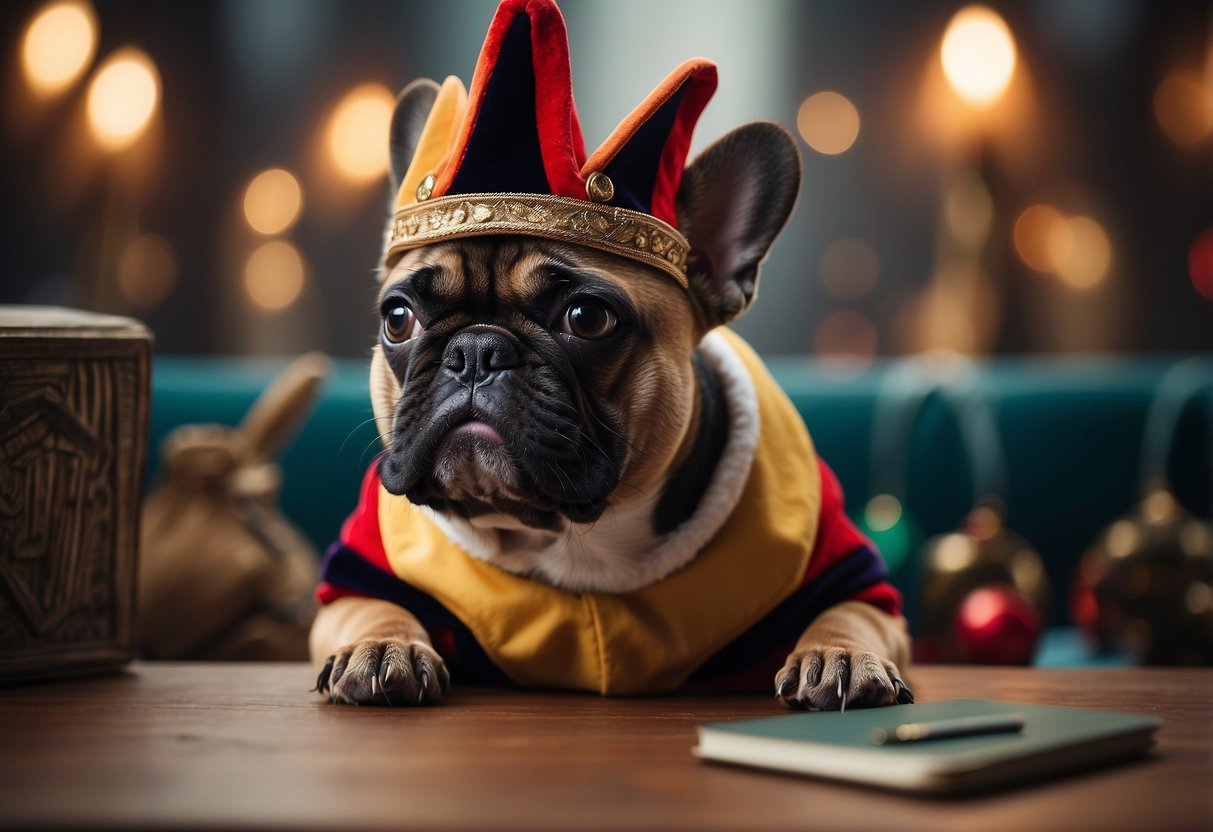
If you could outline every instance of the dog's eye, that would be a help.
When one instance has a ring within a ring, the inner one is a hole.
[[[619,319],[609,307],[594,301],[578,301],[569,306],[561,322],[561,331],[583,339],[591,340],[605,338],[614,332],[619,324]]]
[[[396,344],[401,343],[419,334],[414,314],[408,306],[403,304],[394,304],[385,310],[383,325],[384,338],[390,343]]]

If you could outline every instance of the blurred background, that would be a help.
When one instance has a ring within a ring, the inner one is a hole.
[[[805,163],[800,202],[764,269],[759,300],[736,327],[764,355],[846,489],[849,513],[878,544],[905,599],[922,659],[1087,664],[1092,646],[1151,663],[1213,664],[1213,238],[1213,3],[1133,0],[1028,0],[971,5],[955,0],[564,0],[579,115],[591,150],[682,60],[702,54],[720,64],[720,89],[697,127],[692,154],[745,120],[774,119],[796,134]],[[161,441],[189,422],[237,425],[288,357],[317,349],[339,358],[309,423],[282,458],[281,510],[319,551],[333,538],[379,445],[367,401],[365,361],[376,332],[374,273],[387,209],[386,138],[395,92],[417,76],[470,78],[496,0],[233,0],[187,3],[11,0],[0,5],[4,52],[0,303],[58,304],[138,317],[155,332],[149,469],[159,470]],[[1081,627],[1084,638],[1040,647],[1043,630]],[[223,493],[247,502],[236,462]],[[276,473],[258,498],[268,505],[278,496]]]
[[[702,54],[720,63],[721,87],[696,132],[694,151],[749,118],[773,119],[799,134],[805,160],[804,189],[790,225],[767,262],[761,300],[737,327],[763,352],[874,357],[941,348],[968,354],[1192,351],[1213,347],[1213,14],[1210,3],[1127,0],[1028,0],[967,10],[958,2],[672,0],[566,0],[574,79],[587,144],[596,145],[681,59]],[[386,203],[384,135],[394,93],[415,76],[469,78],[495,2],[247,0],[181,3],[64,1],[3,3],[3,251],[0,302],[55,303],[136,315],[152,326],[160,353],[289,355],[308,348],[363,357],[373,337],[373,275]]]

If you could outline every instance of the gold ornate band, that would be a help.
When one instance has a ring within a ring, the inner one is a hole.
[[[394,214],[387,250],[388,255],[439,241],[495,234],[524,234],[580,244],[632,259],[663,271],[684,288],[688,286],[686,274],[689,243],[676,229],[659,219],[639,212],[557,196],[514,194],[473,194],[441,197],[400,207]]]

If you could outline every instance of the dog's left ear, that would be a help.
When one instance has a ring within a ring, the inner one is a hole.
[[[390,131],[390,198],[393,204],[416,151],[427,119],[438,97],[439,85],[431,79],[422,78],[413,81],[400,92],[392,117]]]
[[[784,128],[772,122],[753,122],[731,131],[700,154],[684,172],[676,202],[679,227],[692,245],[687,269],[690,290],[702,312],[705,330],[733,320],[749,306],[756,293],[759,267],[788,218],[795,202],[801,179],[801,162],[794,140]]]

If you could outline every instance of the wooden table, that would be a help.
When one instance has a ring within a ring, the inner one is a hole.
[[[772,696],[734,696],[609,699],[580,695],[459,688],[442,706],[410,710],[329,706],[307,691],[311,681],[304,665],[145,664],[118,676],[0,689],[0,828],[32,827],[145,828],[517,829],[522,830],[764,829],[963,830],[1169,830],[1213,828],[1213,670],[1056,670],[918,667],[909,676],[921,701],[970,696],[1158,713],[1163,720],[1156,751],[1144,760],[986,796],[956,800],[921,798],[702,763],[691,756],[697,723],[781,713]]]

